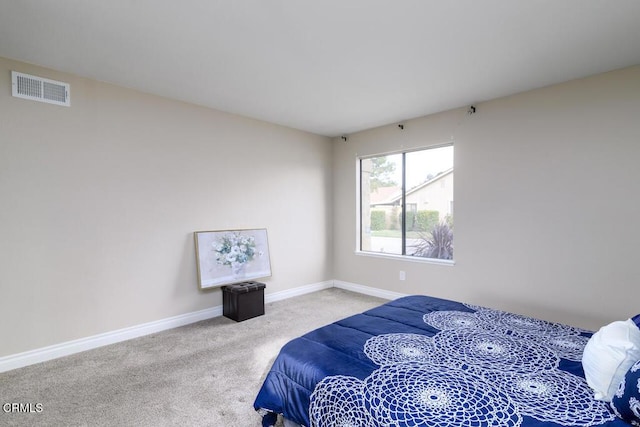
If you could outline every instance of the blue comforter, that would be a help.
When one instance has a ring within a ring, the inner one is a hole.
[[[549,427],[554,426],[591,426],[622,427],[628,425],[616,418],[607,404],[595,400],[586,382],[580,361],[582,352],[590,333],[576,328],[486,308],[425,296],[411,296],[401,298],[360,314],[336,322],[311,332],[286,344],[276,359],[257,396],[253,407],[264,415],[263,426],[273,425],[277,413],[304,426],[436,426],[440,427],[479,426]]]

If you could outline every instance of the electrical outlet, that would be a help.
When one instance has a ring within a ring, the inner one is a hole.
[[[404,281],[406,279],[406,275],[405,271],[400,271],[399,274],[399,280]]]

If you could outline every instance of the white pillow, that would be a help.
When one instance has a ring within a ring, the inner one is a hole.
[[[586,345],[583,353],[582,362],[587,383],[595,392],[595,399],[603,401],[610,402],[624,376],[631,366],[640,359],[640,330],[632,320],[616,321],[600,328],[589,340]]]

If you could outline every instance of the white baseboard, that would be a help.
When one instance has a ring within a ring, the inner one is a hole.
[[[142,324],[92,336],[62,343],[8,356],[0,357],[0,373],[92,349],[167,330],[223,315],[222,305],[210,308]],[[265,302],[268,303],[282,300],[334,287],[391,300],[403,296],[402,294],[347,282],[330,280],[265,295]]]
[[[334,281],[324,281],[326,282],[321,282],[298,287],[265,295],[265,303],[268,303],[282,300],[318,291],[330,288],[334,286]]]
[[[404,294],[372,287],[357,284],[343,281],[333,280],[334,287],[351,291],[381,298],[389,300],[393,300],[402,297],[407,296],[407,294]]]
[[[0,358],[0,372],[3,372],[65,356],[147,335],[182,326],[222,315],[222,305],[211,308],[176,316],[92,336],[41,348]]]

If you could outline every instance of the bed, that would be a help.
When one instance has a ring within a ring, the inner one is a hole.
[[[307,427],[340,426],[436,426],[440,427],[501,426],[527,427],[582,426],[629,427],[626,423],[615,416],[609,404],[596,400],[584,377],[581,361],[582,352],[592,333],[577,328],[487,308],[426,296],[407,296],[320,328],[287,343],[276,358],[254,402],[254,407],[263,417],[263,426],[274,425],[278,413],[291,422]]]

